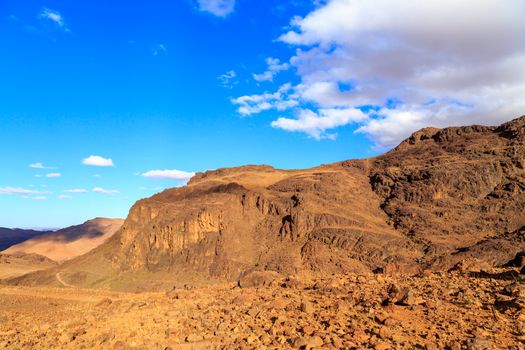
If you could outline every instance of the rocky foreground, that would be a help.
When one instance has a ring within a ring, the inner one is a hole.
[[[292,277],[282,278],[267,272],[256,272],[241,280],[238,285],[220,285],[203,287],[179,286],[168,292],[134,294],[71,288],[41,288],[10,286],[0,286],[0,348],[19,349],[72,349],[95,348],[118,349],[279,349],[283,348],[324,349],[523,349],[525,345],[525,285],[522,276],[514,269],[493,269],[488,272],[469,273],[459,272],[436,274],[428,271],[417,277],[392,277],[380,274],[356,274],[334,275],[324,279],[300,280]]]

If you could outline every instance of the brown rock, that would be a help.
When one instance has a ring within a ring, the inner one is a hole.
[[[249,288],[267,286],[281,277],[279,273],[272,271],[255,271],[242,276],[239,280],[239,286],[242,288]]]
[[[306,301],[301,303],[300,308],[301,311],[309,314],[313,313],[314,309],[311,303]]]

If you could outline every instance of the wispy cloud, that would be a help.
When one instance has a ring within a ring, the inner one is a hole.
[[[162,44],[159,44],[153,48],[152,53],[155,56],[161,55],[159,54],[166,55],[167,53],[167,49],[166,45]]]
[[[67,32],[69,32],[70,31],[66,24],[64,19],[60,12],[44,7],[41,11],[39,15],[39,18],[50,21],[60,28],[61,29]]]
[[[35,169],[53,169],[53,167],[47,166],[46,166],[42,163],[41,162],[37,162],[37,163],[30,164],[29,167]]]
[[[119,192],[120,191],[116,190],[105,189],[101,187],[96,187],[94,188],[93,188],[92,192],[96,193],[109,194],[109,195],[114,194],[118,194]]]
[[[206,12],[210,13],[218,17],[225,17],[234,11],[235,4],[235,0],[197,0],[200,10]]]
[[[23,195],[25,196],[21,196],[21,198],[25,199],[40,200],[46,200],[49,198],[46,196],[33,196]]]
[[[18,194],[25,195],[46,194],[51,193],[48,191],[41,191],[23,188],[17,187],[0,187],[0,195],[14,195]]]
[[[62,195],[58,195],[58,199],[66,200],[68,199],[72,199],[73,197],[69,195],[60,194]]]
[[[221,85],[227,88],[233,88],[234,84],[235,85],[239,83],[234,79],[237,77],[237,73],[233,70],[231,70],[219,76],[218,79],[220,81]]]
[[[70,189],[64,190],[64,192],[69,193],[86,193],[88,192],[87,189],[80,188],[82,189]]]
[[[279,72],[289,70],[289,63],[281,63],[278,58],[267,57],[266,61],[268,68],[264,73],[258,74],[253,74],[253,78],[258,82],[269,81],[273,81],[273,79]]]
[[[95,155],[92,155],[82,160],[82,164],[87,165],[94,166],[107,167],[114,166],[112,159],[99,156]]]
[[[45,175],[48,178],[55,178],[60,177],[63,175],[60,173],[49,173]]]
[[[157,179],[163,179],[174,180],[184,182],[190,181],[188,180],[196,174],[193,172],[187,172],[179,170],[152,170],[142,174],[143,177]]]

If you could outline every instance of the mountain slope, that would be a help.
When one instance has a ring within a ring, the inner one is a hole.
[[[210,171],[196,175],[187,186],[171,189],[137,202],[120,230],[104,244],[85,255],[70,261],[60,267],[62,278],[75,285],[122,289],[131,289],[149,278],[151,288],[159,288],[186,281],[209,283],[215,280],[235,280],[255,270],[271,270],[286,275],[323,275],[334,273],[376,271],[412,273],[428,268],[449,270],[467,250],[474,257],[500,264],[513,257],[518,250],[525,250],[520,228],[525,225],[525,116],[497,127],[474,126],[439,129],[427,128],[415,133],[392,151],[375,158],[340,162],[303,170],[280,170],[267,166],[248,166]],[[25,276],[13,282],[32,284],[57,284],[52,271]],[[513,243],[501,245],[509,236]]]
[[[51,231],[24,230],[26,229],[14,229],[4,228],[0,227],[0,251],[4,250],[8,248],[13,245],[17,244],[31,238],[50,232]]]
[[[95,218],[80,225],[73,226],[53,232],[43,234],[12,246],[0,253],[5,254],[14,254],[18,253],[31,254],[38,254],[56,261],[62,261],[70,259],[86,253],[104,242],[116,232],[121,226],[124,220],[120,219]]]

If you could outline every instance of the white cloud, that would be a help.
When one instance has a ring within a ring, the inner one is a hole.
[[[87,190],[85,189],[67,189],[69,190],[64,190],[64,192],[69,193],[87,193]]]
[[[48,20],[52,22],[64,31],[69,32],[69,28],[66,25],[63,16],[58,11],[49,9],[44,7],[41,11],[39,15],[40,18]]]
[[[523,36],[525,25],[521,15],[525,12],[525,2],[521,0],[506,0],[504,7],[499,0],[451,0],[431,1],[409,0],[331,0],[323,3],[303,18],[297,17],[291,20],[291,29],[278,39],[298,48],[289,61],[302,81],[280,94],[278,100],[292,99],[298,102],[299,109],[310,109],[317,117],[310,113],[310,118],[324,117],[318,112],[323,109],[353,109],[370,105],[377,109],[364,120],[347,120],[356,126],[358,132],[370,138],[378,148],[392,147],[420,127],[471,124],[497,124],[522,114],[525,109],[525,43]],[[267,104],[242,105],[238,112],[244,115],[257,113],[277,106],[267,99],[274,94],[249,95],[250,101],[262,101]]]
[[[72,199],[73,197],[69,195],[60,194],[62,195],[58,195],[58,199],[66,200],[68,199]]]
[[[100,187],[96,187],[94,188],[93,188],[92,192],[96,193],[109,194],[117,194],[120,192],[117,190],[113,190],[105,189]]]
[[[159,44],[153,48],[152,53],[155,56],[157,56],[161,54],[166,55],[167,53],[167,47],[163,44]]]
[[[83,165],[98,166],[105,167],[112,166],[114,165],[112,159],[94,155],[92,155],[82,160]]]
[[[60,173],[49,173],[45,175],[48,178],[55,178],[60,177],[63,175]]]
[[[46,194],[51,193],[47,191],[43,191],[33,190],[17,187],[0,187],[0,195],[4,194],[5,195],[11,195],[16,194],[29,195],[42,194]]]
[[[196,174],[193,172],[187,172],[179,170],[152,170],[142,174],[142,176],[147,178],[162,179],[174,180],[184,182],[190,181],[188,180]]]
[[[289,63],[281,63],[278,58],[267,57],[266,62],[269,68],[264,73],[258,74],[253,74],[253,78],[258,82],[269,81],[273,81],[273,79],[280,71],[284,71],[289,69]]]
[[[219,17],[225,17],[234,11],[235,4],[235,0],[197,0],[199,7],[201,11],[207,12]]]
[[[231,100],[232,103],[239,106],[237,110],[241,115],[246,116],[259,113],[266,110],[275,109],[279,111],[283,111],[290,108],[296,107],[299,103],[297,99],[297,96],[291,93],[291,84],[283,84],[275,93],[266,93],[259,95],[248,95],[239,97]]]
[[[233,70],[231,70],[219,76],[218,79],[223,86],[227,88],[233,88],[234,84],[235,85],[239,83],[234,79],[237,77],[237,73]]]
[[[29,165],[30,168],[39,169],[53,169],[53,167],[51,167],[43,165],[43,163],[39,162],[35,163]]]
[[[355,122],[361,122],[368,119],[368,115],[362,112],[361,110],[349,108],[350,109],[319,109],[317,113],[307,109],[300,109],[294,119],[282,117],[271,123],[272,126],[278,128],[289,131],[305,133],[311,137],[318,140],[324,138],[334,139],[337,135],[326,133],[326,131]]]

